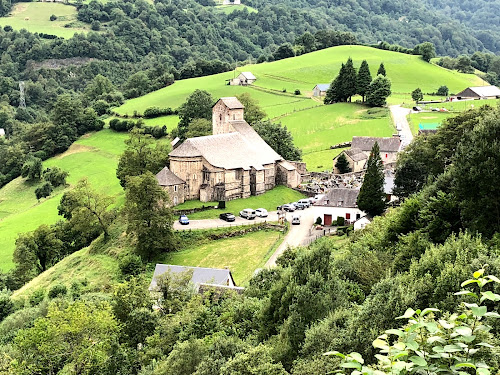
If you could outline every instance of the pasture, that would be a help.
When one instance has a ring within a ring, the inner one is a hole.
[[[94,188],[114,197],[117,205],[123,203],[124,193],[115,175],[119,156],[125,148],[124,140],[129,136],[125,133],[117,133],[110,130],[105,130],[84,136],[77,141],[65,152],[44,162],[44,167],[57,166],[70,173],[67,181],[70,186],[76,184],[81,178],[86,177]],[[34,230],[41,224],[51,224],[62,218],[57,215],[57,207],[65,188],[56,189],[50,197],[37,201],[34,192],[38,184],[29,184],[23,178],[19,177],[0,189],[0,270],[8,270],[13,266],[12,255],[15,245],[17,234]]]
[[[229,15],[235,11],[242,11],[246,9],[249,13],[258,13],[257,9],[254,8],[246,5],[240,4],[238,5],[219,5],[215,6],[216,11],[219,11]]]
[[[0,25],[3,27],[9,25],[16,30],[26,29],[30,32],[33,32],[49,34],[64,38],[70,38],[76,33],[90,31],[90,26],[84,23],[77,21],[77,10],[75,6],[60,3],[44,2],[21,2],[15,4],[9,16],[5,17],[0,17]],[[50,15],[58,16],[55,21],[50,21]]]

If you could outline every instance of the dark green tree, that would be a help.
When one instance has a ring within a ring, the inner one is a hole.
[[[386,197],[384,191],[384,181],[383,166],[380,154],[380,149],[377,141],[372,148],[367,164],[367,168],[360,191],[358,196],[357,203],[359,209],[373,216],[379,215],[384,212]]]
[[[379,67],[377,71],[377,76],[379,75],[386,76],[386,70],[384,65],[383,62],[382,62]]]
[[[101,99],[107,94],[113,93],[116,89],[110,79],[98,73],[93,79],[86,87],[84,92],[85,96],[88,100],[93,101]]]
[[[293,49],[290,43],[287,43],[280,45],[273,55],[274,60],[279,60],[295,56]]]
[[[130,177],[127,182],[125,206],[125,211],[127,219],[127,233],[135,238],[137,251],[146,260],[151,261],[157,255],[162,252],[174,251],[176,244],[173,228],[173,218],[172,209],[167,206],[169,199],[167,192],[160,187],[154,175],[147,170],[144,174],[136,176]]]
[[[441,85],[437,91],[437,95],[442,96],[448,96],[449,92],[449,90],[447,86],[443,85],[442,87]]]
[[[142,71],[140,71],[131,75],[128,79],[123,88],[124,96],[127,98],[134,98],[142,95],[149,92],[149,87],[151,83],[146,73]]]
[[[38,201],[42,198],[49,197],[53,190],[53,187],[51,183],[47,181],[40,186],[35,189],[35,195]]]
[[[257,100],[253,99],[249,93],[243,93],[237,96],[238,100],[245,106],[244,113],[244,117],[245,121],[251,125],[257,122],[262,120],[266,117],[266,113],[261,109]]]
[[[429,61],[436,56],[435,48],[433,43],[427,42],[425,42],[418,45],[414,48],[414,53],[417,54],[422,55],[422,59],[427,62],[431,62]]]
[[[43,171],[43,179],[48,182],[54,187],[56,187],[67,184],[66,183],[66,178],[68,177],[69,173],[65,171],[60,168],[55,166],[55,167],[48,168]]]
[[[206,136],[212,134],[212,122],[209,120],[202,118],[196,118],[191,121],[188,127],[188,131],[185,133],[186,138],[191,138],[195,137]]]
[[[23,165],[21,171],[21,173],[22,177],[27,178],[28,181],[31,181],[40,180],[42,173],[42,162],[40,158],[30,156]]]
[[[471,64],[473,64],[472,63],[471,59],[467,56],[463,55],[459,57],[458,58],[455,65],[455,69],[462,73],[473,73],[474,69]]]
[[[254,126],[255,130],[269,146],[286,160],[298,161],[301,160],[301,150],[294,145],[293,136],[287,128],[279,123],[274,123],[268,120],[266,121],[257,122]]]
[[[423,94],[420,88],[416,88],[416,89],[412,91],[411,95],[413,100],[417,103],[422,100],[423,100]]]
[[[157,174],[161,169],[167,165],[168,155],[171,149],[169,145],[154,140],[152,136],[146,134],[140,129],[134,129],[129,133],[129,137],[125,142],[126,148],[119,160],[116,174],[122,187],[125,187],[128,177],[144,174],[147,171]]]
[[[379,75],[372,81],[367,91],[366,98],[366,103],[371,106],[383,106],[386,104],[386,100],[391,94],[391,81],[387,78],[381,75]]]
[[[346,96],[348,101],[351,102],[351,97],[357,93],[356,87],[357,75],[356,70],[353,65],[352,57],[349,57],[345,65],[345,69],[344,74],[342,78],[342,83],[344,95]]]
[[[345,65],[342,63],[339,73],[335,79],[331,83],[329,88],[326,93],[324,100],[324,104],[331,104],[344,101],[347,99],[344,92],[344,85]]]
[[[366,60],[363,60],[360,67],[358,71],[358,74],[356,80],[356,88],[357,94],[361,95],[363,103],[365,102],[365,97],[371,82],[372,82],[372,77],[369,68],[369,66]]]
[[[351,171],[348,160],[347,159],[343,151],[339,156],[335,165],[335,166],[339,171],[341,173],[347,173]]]
[[[186,134],[188,130],[189,123],[193,120],[198,118],[211,120],[212,116],[212,107],[214,103],[213,97],[206,91],[196,89],[179,108],[178,113],[180,120],[178,127],[178,135],[181,140],[186,139]]]
[[[297,45],[302,45],[304,49],[304,53],[308,53],[314,51],[316,48],[316,40],[314,36],[309,32],[305,32],[304,34],[299,37],[296,38],[295,43]]]

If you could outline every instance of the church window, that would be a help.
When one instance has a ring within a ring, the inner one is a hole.
[[[193,180],[196,180],[197,178],[196,174],[193,175]]]
[[[235,120],[235,114],[233,114],[233,120]]]
[[[222,114],[219,115],[219,120],[222,121]]]

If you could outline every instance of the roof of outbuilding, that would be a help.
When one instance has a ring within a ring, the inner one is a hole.
[[[337,207],[350,208],[357,208],[357,198],[359,194],[359,189],[339,188],[335,188],[329,190],[319,201],[316,205],[319,206]],[[338,203],[341,202],[341,204]]]
[[[365,152],[370,152],[376,141],[379,146],[381,152],[396,152],[399,150],[401,142],[399,137],[368,137],[354,136],[352,139],[351,148],[355,149],[356,148],[360,149]]]
[[[172,157],[184,157],[203,156],[212,166],[227,169],[239,169],[237,168],[249,169],[253,167],[257,169],[262,169],[264,164],[270,164],[283,159],[280,155],[275,152],[256,132],[253,128],[244,121],[229,121],[236,132],[191,138],[188,139],[181,145],[169,154]]]
[[[360,161],[368,159],[368,156],[359,148],[352,148],[345,151],[346,155],[347,155],[354,161]]]
[[[328,84],[318,84],[314,87],[319,87],[317,88],[321,91],[327,91],[329,89],[330,85],[330,84],[326,83]]]
[[[244,105],[235,97],[222,97],[216,102],[214,106],[220,101],[222,101],[224,104],[226,106],[230,109],[243,109],[244,107]]]
[[[480,97],[495,97],[500,96],[500,88],[490,85],[492,86],[487,86],[471,87],[467,88],[469,89],[474,92]],[[468,89],[465,89],[460,93],[455,96],[462,96],[464,95],[460,95],[465,92]]]
[[[156,178],[160,186],[169,186],[183,184],[186,182],[177,176],[166,167],[164,167],[156,176]]]
[[[239,73],[242,75],[247,79],[254,80],[258,79],[250,72],[243,72]]]
[[[157,278],[167,272],[174,274],[177,274],[185,272],[192,272],[192,276],[191,280],[193,284],[205,284],[222,285],[235,284],[229,269],[220,269],[210,268],[194,267],[160,264],[156,264],[156,265],[153,277],[148,290],[155,290],[157,287]]]

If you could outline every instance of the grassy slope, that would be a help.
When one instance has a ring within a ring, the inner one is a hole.
[[[230,212],[236,215],[238,215],[240,211],[246,208],[264,208],[270,211],[276,210],[276,206],[286,203],[294,202],[305,197],[304,195],[296,191],[283,186],[278,186],[271,190],[259,196],[254,196],[244,199],[239,199],[227,202],[226,205],[226,209],[222,211],[216,210],[211,210],[194,213],[189,215],[189,219],[202,219],[217,218],[221,212]],[[217,205],[217,202],[202,203],[198,201],[188,201],[183,204],[176,206],[176,209],[189,209],[202,206]]]
[[[256,13],[257,9],[251,7],[246,5],[241,4],[239,5],[220,5],[216,6],[216,10],[223,12],[226,14],[230,14],[236,10],[241,11],[245,9],[247,9],[249,13]]]
[[[76,21],[76,17],[77,11],[75,7],[70,5],[65,5],[61,3],[40,2],[18,3],[14,5],[10,16],[0,18],[0,26],[10,25],[16,30],[26,29],[31,32],[45,33],[59,36],[65,38],[70,38],[77,32],[86,32],[90,29],[87,24],[85,27],[71,28],[65,28],[64,25]],[[59,18],[51,22],[49,18],[53,14]]]
[[[167,264],[216,268],[220,268],[229,267],[237,285],[244,285],[251,277],[257,268],[261,268],[272,254],[273,246],[276,242],[282,238],[280,233],[273,231],[261,231],[248,234],[242,237],[230,238],[222,240],[214,241],[198,246],[194,246],[178,252],[168,254],[162,261]]]
[[[68,151],[44,162],[44,167],[57,166],[70,172],[67,182],[72,185],[76,184],[83,176],[88,178],[93,187],[115,197],[118,203],[123,202],[123,191],[115,175],[118,158],[125,146],[123,142],[128,135],[124,133],[116,133],[109,130],[104,130],[88,136],[84,136],[72,145]],[[18,233],[30,231],[42,224],[51,224],[58,220],[57,206],[64,190],[60,188],[48,198],[37,202],[34,192],[37,186],[28,184],[22,178],[18,178],[8,184],[0,190],[0,269],[6,270],[12,267],[11,257],[15,244],[15,239]]]

